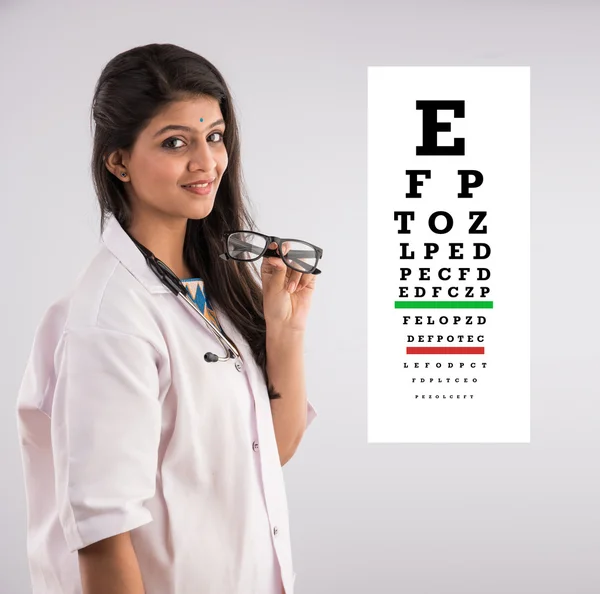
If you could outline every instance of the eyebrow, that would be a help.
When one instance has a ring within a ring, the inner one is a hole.
[[[196,129],[188,126],[171,124],[164,127],[154,134],[153,138],[155,138],[167,131],[172,130],[178,130],[187,132],[191,133],[195,133]],[[225,123],[224,119],[218,119],[206,128],[211,128],[219,124],[223,124]]]

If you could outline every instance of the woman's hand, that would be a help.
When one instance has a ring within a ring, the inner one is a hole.
[[[290,268],[278,257],[262,258],[261,275],[263,290],[263,311],[268,328],[304,332],[306,325],[306,321],[316,281],[315,275],[295,271]],[[278,246],[273,241],[268,247],[274,249]],[[293,290],[291,293],[287,291],[290,286]]]

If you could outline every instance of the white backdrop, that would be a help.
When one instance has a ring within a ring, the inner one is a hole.
[[[35,329],[46,306],[70,285],[95,251],[99,236],[98,214],[91,183],[89,111],[94,85],[105,63],[124,49],[152,42],[172,42],[203,54],[221,70],[233,91],[241,124],[243,166],[258,222],[264,233],[304,237],[325,250],[307,333],[307,390],[320,413],[290,464],[285,466],[298,594],[457,594],[598,594],[600,535],[598,454],[600,443],[597,370],[597,254],[599,123],[600,10],[595,2],[567,1],[438,2],[340,1],[174,2],[110,0],[101,3],[11,1],[0,2],[0,68],[3,142],[0,147],[2,209],[2,385],[0,443],[3,459],[0,554],[0,593],[30,592],[25,545],[25,505],[15,417],[16,395]],[[367,67],[382,65],[518,65],[531,66],[531,444],[366,444],[366,357]]]

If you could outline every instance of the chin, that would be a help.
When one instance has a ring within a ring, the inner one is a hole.
[[[198,210],[193,211],[188,214],[188,218],[194,220],[198,220],[206,218],[207,216],[211,214],[212,210],[212,208],[208,209],[203,209],[202,211]]]

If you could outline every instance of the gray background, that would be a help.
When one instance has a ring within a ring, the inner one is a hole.
[[[307,332],[307,389],[320,413],[286,472],[298,594],[364,593],[439,594],[583,594],[600,592],[600,494],[597,465],[600,442],[597,370],[597,258],[599,122],[600,10],[593,2],[429,2],[354,1],[184,2],[106,0],[101,3],[11,1],[0,3],[0,33],[3,141],[0,146],[2,206],[2,386],[0,440],[3,456],[0,557],[0,593],[30,592],[25,549],[25,507],[14,410],[17,392],[35,328],[48,304],[66,289],[91,258],[98,241],[98,217],[89,170],[90,149],[89,108],[95,82],[104,64],[118,52],[149,42],[174,42],[204,55],[221,69],[233,91],[241,123],[243,165],[258,224],[267,233],[305,237],[325,249]],[[367,67],[383,65],[522,65],[531,67],[531,224],[532,440],[531,444],[366,444],[366,127]]]

